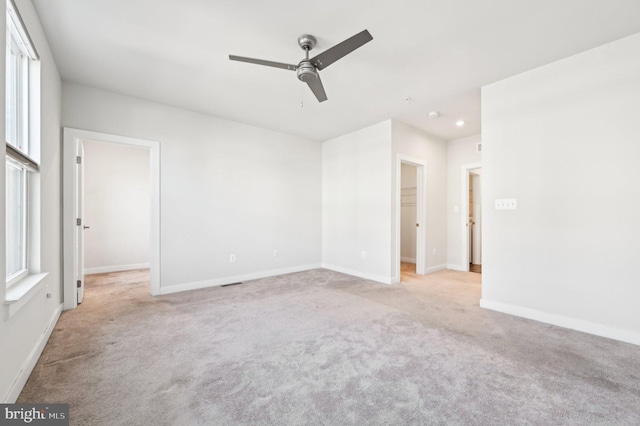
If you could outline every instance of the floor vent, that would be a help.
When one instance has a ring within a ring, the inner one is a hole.
[[[221,285],[221,287],[235,286],[236,285],[242,284],[242,282],[235,282],[237,283],[233,283]]]

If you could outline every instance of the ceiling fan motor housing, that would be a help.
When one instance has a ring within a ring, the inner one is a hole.
[[[311,82],[317,79],[317,70],[310,62],[305,60],[299,63],[297,70],[297,76],[300,81],[307,82]]]

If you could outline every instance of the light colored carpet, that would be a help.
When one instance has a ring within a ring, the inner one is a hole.
[[[212,288],[152,298],[148,294],[148,276],[146,271],[96,275],[88,279],[85,302],[76,311],[64,312],[18,402],[70,402],[71,425],[259,425],[423,424],[470,425],[528,424],[537,425],[640,424],[640,347],[480,309],[480,274],[441,271],[422,278],[408,272],[402,285],[388,286],[321,269],[253,281],[236,286]]]

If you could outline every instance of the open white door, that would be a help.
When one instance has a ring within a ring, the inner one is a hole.
[[[83,167],[82,162],[83,144],[81,138],[71,137],[65,128],[63,147],[63,245],[66,249],[64,251],[64,309],[75,309],[77,304],[82,302],[84,292],[83,231],[83,204],[82,200],[83,188]]]
[[[426,250],[426,204],[425,200],[426,186],[426,165],[423,163],[419,164],[414,164],[417,169],[417,193],[416,202],[417,206],[416,215],[416,275],[425,275],[427,267]]]
[[[80,304],[83,300],[85,280],[84,279],[84,231],[87,227],[84,222],[84,160],[84,152],[83,141],[79,139],[76,142],[76,165],[75,169],[77,190],[76,195],[76,223],[75,232],[76,252],[74,261],[75,265],[75,277],[77,288],[77,303]]]

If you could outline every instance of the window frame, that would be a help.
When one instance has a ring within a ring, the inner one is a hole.
[[[20,250],[19,256],[20,269],[14,272],[10,276],[8,269],[6,276],[6,284],[8,288],[19,282],[29,274],[29,256],[28,252],[29,244],[29,231],[30,227],[29,214],[29,170],[22,164],[7,156],[7,161],[6,163],[7,171],[11,168],[18,170],[20,173],[20,179],[22,180],[19,203],[22,207],[20,210],[20,219],[22,227],[19,246]],[[9,203],[8,196],[10,191],[7,191],[7,206]],[[7,221],[9,221],[9,214],[7,214]],[[6,254],[9,255],[9,249]]]
[[[8,179],[5,185],[6,216],[5,227],[5,247],[7,251],[5,259],[5,284],[7,289],[21,282],[34,272],[32,258],[36,255],[35,266],[39,265],[39,255],[31,251],[39,244],[32,239],[39,238],[39,232],[32,234],[35,219],[32,214],[39,214],[39,200],[32,199],[31,193],[33,185],[38,182],[39,164],[33,157],[39,157],[40,144],[39,137],[39,105],[34,104],[40,100],[39,57],[13,0],[6,0],[6,33],[5,54],[6,62],[5,89],[5,115],[6,177],[11,170],[19,170],[22,182],[16,203],[21,229],[20,241],[9,247],[9,221],[12,216],[8,209],[10,205]],[[20,258],[20,269],[9,274],[8,262],[10,253]]]
[[[27,156],[32,155],[32,135],[30,131],[30,124],[33,115],[30,106],[32,101],[31,90],[33,84],[32,63],[39,61],[39,56],[34,46],[13,0],[6,0],[6,49],[5,54],[6,62],[5,89],[6,87],[5,100],[6,111],[5,116],[5,141]],[[16,83],[8,87],[10,79]],[[14,96],[10,105],[8,96]],[[10,111],[12,116],[8,121],[7,116]]]

